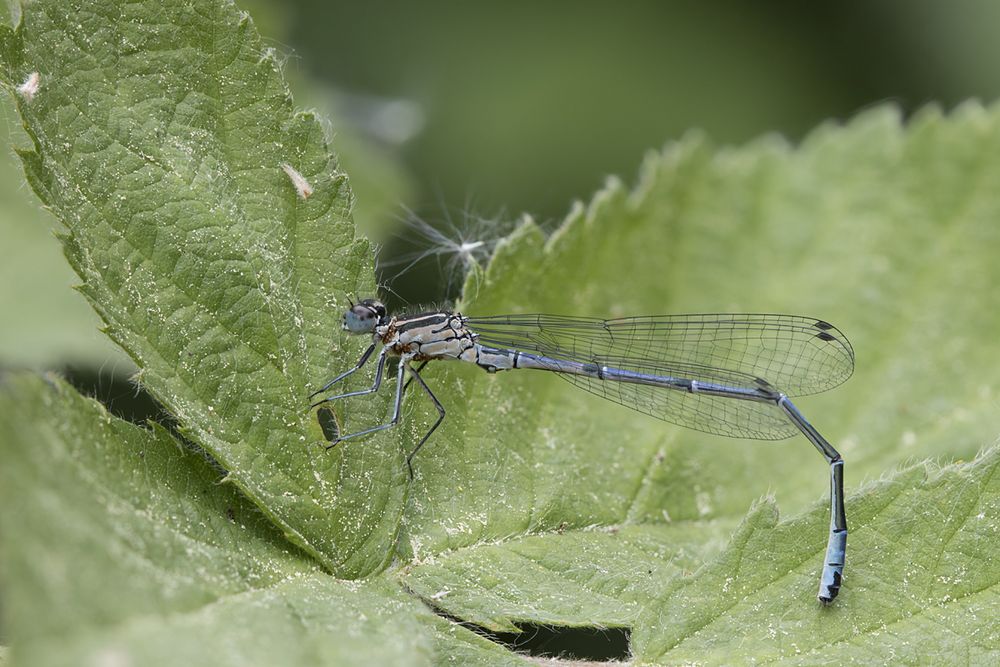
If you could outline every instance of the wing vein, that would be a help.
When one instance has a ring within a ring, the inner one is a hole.
[[[770,314],[705,314],[639,317],[605,320],[537,314],[468,318],[468,324],[483,345],[529,352],[545,357],[605,365],[614,368],[753,389],[759,387],[761,379],[791,397],[815,394],[840,385],[854,372],[854,352],[847,338],[835,327],[822,320],[803,316]],[[797,430],[774,405],[620,382],[612,382],[586,376],[560,373],[561,377],[584,390],[662,420],[703,431],[736,437],[779,439],[793,435]]]

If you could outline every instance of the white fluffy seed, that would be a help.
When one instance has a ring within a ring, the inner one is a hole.
[[[39,90],[40,86],[40,74],[37,72],[32,72],[22,84],[16,88],[17,92],[28,102],[32,101]]]
[[[313,188],[305,177],[288,163],[282,163],[281,167],[288,176],[295,188],[298,194],[302,199],[306,199],[313,194]]]

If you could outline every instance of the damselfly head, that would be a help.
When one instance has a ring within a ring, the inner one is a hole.
[[[386,307],[379,301],[375,299],[364,299],[347,310],[344,315],[343,328],[352,333],[357,334],[372,333],[377,326],[384,323],[387,317]]]

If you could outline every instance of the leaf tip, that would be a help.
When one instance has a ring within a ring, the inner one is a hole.
[[[780,513],[775,496],[771,493],[758,499],[752,504],[743,522],[763,522],[759,525],[770,527],[776,526],[780,518]]]
[[[253,20],[251,14],[247,11],[241,9],[238,13],[238,18],[237,25],[241,28],[245,28],[253,24]]]
[[[608,175],[605,179],[604,185],[592,198],[588,207],[586,207],[586,220],[593,220],[597,218],[603,209],[610,206],[618,199],[626,195],[627,191],[626,185],[622,179],[616,175]],[[575,213],[577,207],[573,207]],[[582,210],[583,206],[581,203],[580,207]]]

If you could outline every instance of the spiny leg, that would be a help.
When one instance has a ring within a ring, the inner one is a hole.
[[[326,446],[327,451],[332,448],[344,440],[376,432],[395,426],[398,422],[400,418],[403,392],[403,376],[406,365],[406,359],[401,359],[399,365],[397,373],[396,395],[395,396],[393,416],[389,422],[366,429],[353,433],[341,436]]]
[[[419,374],[419,371],[426,365],[426,361],[416,370],[410,368],[411,380],[415,378],[431,399],[440,416],[406,458],[410,479],[412,480],[414,476],[412,464],[412,460],[417,453],[435,431],[445,418],[446,412],[443,406]]]
[[[420,373],[430,360],[423,360],[414,373]],[[404,386],[404,393],[408,388],[413,380],[412,375],[406,382]],[[410,368],[412,374],[414,372],[412,368]]]
[[[310,409],[314,408],[325,403],[348,397],[371,394],[377,391],[381,385],[387,354],[387,349],[383,348],[379,355],[377,363],[376,372],[373,384],[369,389],[361,390],[342,394],[326,398],[310,405]],[[354,372],[357,368],[347,372],[347,374]]]
[[[362,368],[368,360],[377,345],[374,341],[366,350],[353,368],[339,375],[319,389],[308,396],[307,400],[312,398],[326,391],[332,386]]]

